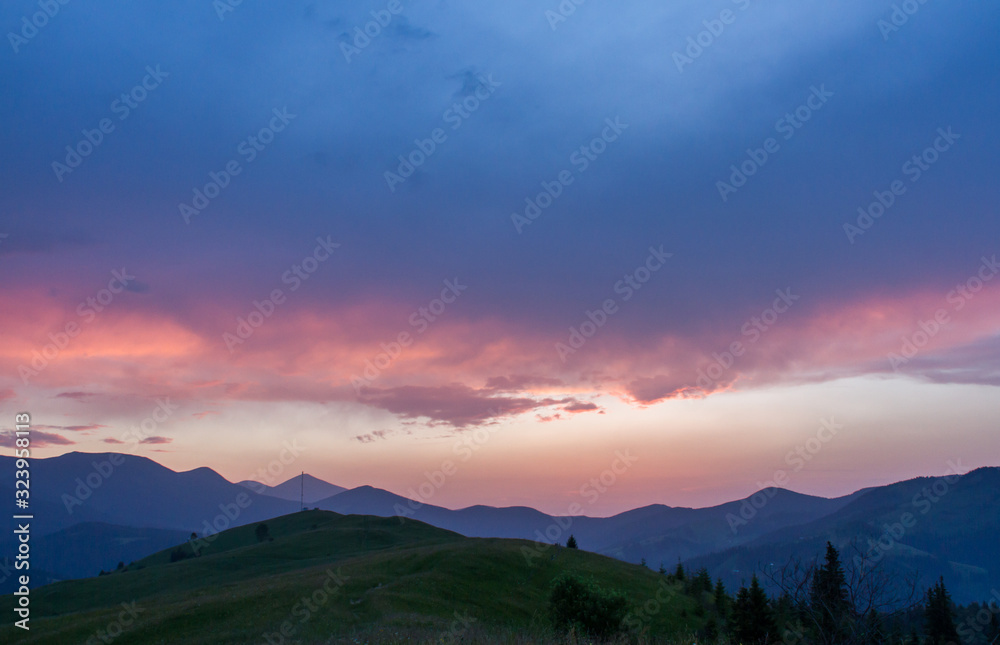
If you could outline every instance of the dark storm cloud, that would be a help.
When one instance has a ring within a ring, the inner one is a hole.
[[[162,292],[142,307],[159,307],[190,323],[203,302],[242,305],[269,292],[317,234],[332,234],[344,242],[337,269],[324,267],[296,297],[299,303],[359,303],[373,294],[419,304],[443,277],[459,273],[477,287],[461,314],[471,319],[497,317],[556,336],[612,294],[613,284],[638,265],[650,241],[674,250],[673,262],[608,327],[637,345],[668,332],[697,339],[734,329],[778,288],[792,286],[809,297],[795,317],[875,292],[926,288],[959,277],[1000,230],[995,213],[995,115],[1000,107],[992,59],[1000,7],[927,4],[886,41],[877,24],[893,7],[889,1],[742,3],[588,3],[553,30],[538,3],[493,2],[471,8],[436,2],[410,4],[348,64],[339,47],[382,6],[344,7],[321,3],[243,4],[220,20],[211,3],[193,0],[165,5],[73,2],[4,65],[5,96],[0,112],[7,123],[0,157],[8,185],[0,199],[0,254],[74,248],[73,266],[46,257],[46,278],[25,264],[19,282],[94,280],[121,263]],[[842,229],[896,179],[907,181],[907,192],[852,245]],[[904,162],[933,143],[937,129],[951,126],[963,137],[915,183],[900,173]],[[724,203],[716,186],[771,136],[781,148]],[[383,176],[440,128],[447,136],[396,194],[388,190]],[[242,169],[188,226],[177,210],[234,159]],[[60,182],[51,167],[106,117],[116,128]],[[575,180],[519,235],[510,221],[566,169]],[[738,18],[681,71],[673,58],[726,7]],[[629,128],[582,172],[572,156],[618,116]],[[238,146],[268,125],[273,110],[287,108],[296,118],[249,162]],[[157,64],[170,75],[124,118],[111,107]],[[484,74],[502,84],[456,127],[444,117],[456,102],[474,94]],[[833,94],[786,140],[777,123],[807,101],[818,86]],[[679,385],[666,376],[633,381],[634,396],[652,401]],[[34,3],[6,4],[2,24],[15,25]],[[13,218],[29,205],[33,232],[18,238]],[[461,423],[482,418],[482,412],[443,412],[438,416]],[[397,393],[374,397],[386,406],[398,401]]]

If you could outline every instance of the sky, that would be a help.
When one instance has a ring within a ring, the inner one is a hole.
[[[231,480],[256,479],[275,484],[303,471],[345,487],[372,485],[445,507],[526,505],[561,513],[595,480],[602,494],[586,496],[585,514],[607,515],[652,503],[699,507],[744,497],[774,482],[803,493],[834,496],[907,478],[998,464],[1000,395],[1000,193],[998,148],[1000,7],[991,3],[753,0],[694,2],[420,1],[236,3],[225,0],[65,4],[11,0],[0,9],[0,117],[0,443],[10,447],[14,412],[32,413],[35,456],[115,451],[146,456],[179,471],[207,465]]]

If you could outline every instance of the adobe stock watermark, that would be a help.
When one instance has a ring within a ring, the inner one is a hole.
[[[400,0],[389,0],[385,8],[378,10],[373,10],[369,13],[373,19],[362,26],[355,26],[353,44],[346,42],[340,42],[340,49],[347,63],[351,63],[353,57],[360,55],[362,51],[370,45],[375,38],[379,37],[392,21],[394,17],[403,12],[403,6]]]
[[[845,427],[835,422],[834,417],[828,419],[821,419],[819,427],[812,437],[788,451],[785,457],[785,463],[791,467],[791,472],[784,469],[776,469],[768,482],[757,482],[758,491],[742,502],[738,514],[726,513],[726,519],[733,534],[737,534],[740,528],[751,522],[776,494],[778,488],[787,488],[791,475],[799,472]]]
[[[599,308],[593,311],[588,310],[584,312],[584,320],[577,326],[570,326],[566,342],[555,342],[555,350],[564,364],[572,354],[580,349],[607,323],[608,319],[621,310],[618,301],[613,297],[604,300]],[[640,265],[613,284],[613,291],[621,296],[621,303],[629,301],[674,254],[663,251],[663,244],[657,248],[650,245],[648,255]]]
[[[357,395],[361,396],[364,387],[369,386],[400,357],[404,349],[410,347],[418,336],[423,334],[428,328],[444,314],[448,306],[456,301],[469,286],[460,283],[459,278],[443,280],[444,287],[439,297],[432,300],[425,306],[418,307],[408,318],[408,323],[416,331],[401,331],[393,341],[380,343],[381,350],[371,359],[366,359],[362,376],[352,374],[351,381]]]
[[[252,506],[254,498],[242,491],[236,495],[231,502],[218,504],[220,513],[212,518],[203,520],[201,537],[194,535],[188,543],[194,556],[199,556],[204,549],[211,545],[222,532],[234,526],[245,510]],[[297,438],[290,441],[284,441],[277,457],[256,471],[248,480],[258,485],[249,487],[251,491],[259,495],[266,494],[265,486],[272,486],[282,482],[281,476],[298,458],[305,449],[298,444]]]
[[[936,310],[933,316],[925,320],[919,320],[917,325],[918,329],[902,338],[899,352],[891,352],[886,356],[893,371],[898,373],[901,367],[907,363],[951,322],[951,313],[961,311],[1000,271],[1000,264],[997,260],[997,255],[990,258],[982,257],[978,270],[964,282],[948,292],[945,297],[946,301],[951,307],[951,311],[943,307]]]
[[[868,547],[863,562],[860,555],[855,555],[854,564],[861,571],[867,566],[872,566],[882,560],[905,536],[918,523],[919,517],[908,509],[899,515],[899,520],[891,524],[883,524],[883,532],[876,540],[868,539]],[[953,486],[968,470],[961,464],[961,458],[946,461],[948,470],[944,476],[937,478],[935,482],[921,489],[911,500],[910,506],[922,516],[926,516],[938,502],[946,496]]]
[[[731,173],[728,182],[717,180],[716,187],[723,202],[728,201],[729,196],[747,184],[749,178],[754,175],[782,148],[776,137],[767,137],[758,148],[748,148],[745,161],[730,166]],[[825,84],[810,87],[810,92],[804,102],[792,111],[787,113],[776,122],[774,127],[775,131],[785,141],[791,140],[815,112],[821,110],[834,93],[825,89]]]
[[[629,125],[621,122],[619,115],[613,118],[605,118],[605,125],[600,134],[581,146],[569,155],[569,163],[573,168],[559,171],[553,181],[541,181],[542,191],[533,198],[529,196],[524,199],[526,205],[521,213],[511,213],[511,221],[518,234],[522,233],[524,227],[531,224],[563,194],[565,188],[572,184],[577,177],[573,174],[580,175],[587,171],[598,158],[605,153],[611,143],[617,142]]]
[[[653,597],[632,609],[625,619],[624,624],[629,631],[640,634],[648,630],[650,622],[665,606],[669,606],[675,599],[682,596],[677,586],[669,583],[664,575],[658,583],[656,592]]]
[[[81,321],[69,320],[61,330],[47,334],[50,341],[39,350],[34,350],[29,364],[19,364],[18,373],[24,385],[28,384],[30,379],[39,375],[70,344],[71,340],[81,333],[85,325],[90,324],[97,318],[97,314],[103,311],[113,303],[116,296],[126,290],[130,282],[135,281],[135,276],[128,274],[124,267],[121,271],[111,270],[112,277],[107,286],[92,296],[88,297],[77,306],[76,313]]]
[[[241,316],[237,317],[234,333],[226,332],[222,334],[223,341],[231,354],[235,352],[237,347],[242,345],[275,313],[276,309],[288,300],[285,291],[280,287],[272,290],[269,295],[260,301],[256,300],[252,301],[252,309],[245,317]],[[293,265],[281,275],[282,284],[290,285],[289,292],[295,292],[316,272],[321,264],[330,258],[334,250],[340,247],[340,243],[333,243],[329,234],[325,239],[321,237],[316,238],[317,245],[311,254],[307,255],[298,263]]]
[[[116,125],[111,118],[102,118],[95,128],[81,130],[83,137],[75,144],[69,144],[65,147],[66,153],[63,162],[53,161],[51,166],[57,180],[61,183],[66,175],[75,171],[104,141],[106,137],[115,131]],[[109,109],[121,122],[128,118],[148,97],[150,93],[157,89],[170,74],[161,70],[159,65],[145,67],[146,74],[140,82],[111,102]]]
[[[920,9],[929,0],[904,0],[901,3],[892,5],[892,10],[886,18],[882,18],[877,22],[877,26],[883,38],[884,43],[888,41],[891,34],[900,30],[901,27],[908,23],[910,17],[917,13]]]
[[[991,624],[994,615],[1000,616],[1000,590],[994,587],[991,591],[991,599],[983,604],[977,613],[958,625],[957,630],[964,643],[972,644],[976,642],[976,634],[980,634]],[[998,640],[994,640],[990,645],[994,645]]]
[[[529,566],[555,544],[561,541],[573,525],[573,517],[581,515],[585,507],[575,501],[569,504],[564,515],[553,517],[553,522],[542,531],[536,530],[536,541],[532,547],[522,546],[520,550]],[[605,469],[598,476],[593,477],[579,488],[579,493],[591,506],[618,482],[619,478],[630,470],[639,459],[628,450],[618,450],[609,468]]]
[[[39,0],[37,4],[40,10],[31,14],[22,16],[19,33],[8,32],[8,38],[15,55],[19,54],[21,48],[38,35],[41,29],[48,25],[50,20],[60,12],[62,7],[68,4],[70,0]]]
[[[781,315],[787,312],[800,296],[791,293],[790,287],[783,290],[775,290],[777,296],[770,307],[762,311],[759,316],[753,316],[740,327],[741,336],[746,337],[748,346],[758,342],[763,335],[777,323]],[[735,340],[722,352],[713,352],[713,362],[706,368],[698,370],[697,375],[696,386],[707,393],[718,384],[725,373],[746,353],[747,347],[739,340]]]
[[[297,115],[289,113],[287,106],[280,109],[276,108],[272,109],[272,116],[266,125],[260,128],[256,134],[249,136],[236,145],[236,157],[227,162],[221,170],[208,172],[210,181],[203,186],[192,188],[193,197],[190,203],[182,202],[177,205],[185,224],[190,224],[191,218],[204,212],[209,206],[244,168],[239,159],[243,159],[243,164],[249,164],[255,161],[259,156],[275,139],[277,133],[283,132]]]
[[[290,617],[282,622],[277,631],[263,634],[264,641],[269,645],[282,645],[286,643],[297,643],[302,642],[295,637],[302,625],[306,623],[324,607],[329,600],[340,592],[351,578],[343,573],[339,567],[335,572],[332,568],[326,569],[322,584],[312,592],[300,597],[291,609]]]
[[[76,486],[72,492],[63,492],[60,498],[68,515],[72,515],[76,506],[82,506],[107,480],[111,478],[118,467],[125,463],[125,455],[118,453],[108,453],[106,459],[91,461],[92,470],[83,477],[76,477]],[[126,444],[126,449],[133,450],[150,439],[159,426],[164,423],[179,409],[178,405],[171,402],[170,398],[157,400],[157,406],[150,415],[121,435],[120,439],[111,443]]]
[[[97,645],[102,644],[107,645],[113,642],[130,628],[134,625],[140,613],[144,613],[147,610],[137,605],[137,601],[134,600],[129,603],[121,602],[122,611],[118,613],[117,617],[106,625],[103,629],[99,629],[86,640],[86,645]]]
[[[543,13],[552,31],[556,31],[560,24],[566,22],[569,17],[576,13],[577,8],[585,4],[587,0],[561,0],[554,10],[550,8]]]
[[[419,509],[430,501],[438,491],[442,489],[447,482],[459,472],[459,466],[453,459],[444,459],[437,470],[424,472],[424,481],[419,484],[416,489],[410,487],[407,491],[406,507],[399,503],[394,504],[394,512],[401,522],[406,518],[412,517]],[[488,443],[495,434],[504,425],[500,424],[484,425],[478,426],[453,444],[452,451],[458,456],[461,463],[467,462],[484,446]],[[500,414],[500,410],[491,408],[488,412],[494,417]]]
[[[398,186],[407,180],[435,154],[439,147],[448,140],[448,134],[444,128],[439,127],[432,130],[426,139],[415,138],[413,150],[404,155],[398,155],[399,164],[395,172],[388,170],[383,173],[388,189],[395,194]],[[443,111],[442,118],[445,124],[449,124],[452,131],[457,131],[472,114],[479,110],[484,102],[491,98],[496,90],[502,83],[494,80],[492,74],[478,76],[479,84],[473,92]]]
[[[688,36],[687,41],[687,46],[682,53],[678,51],[673,52],[672,58],[679,72],[683,73],[684,67],[690,65],[715,43],[728,26],[736,22],[737,15],[732,9],[723,9],[716,18],[703,20],[702,25],[706,28],[693,36]],[[751,0],[732,0],[733,4],[738,5],[740,11],[745,11],[751,4]]]
[[[242,4],[243,0],[213,0],[212,5],[213,9],[215,10],[220,22],[223,22],[228,14],[234,12],[238,6]]]
[[[900,178],[890,182],[888,189],[884,191],[875,190],[872,195],[876,198],[869,205],[857,207],[858,216],[855,225],[849,222],[843,223],[843,229],[849,242],[853,245],[857,237],[863,235],[873,226],[874,222],[892,208],[898,198],[906,193],[907,187]],[[946,128],[938,128],[935,140],[919,154],[915,154],[902,164],[901,172],[912,183],[916,182],[940,159],[940,155],[949,150],[962,136],[953,132],[950,125]]]

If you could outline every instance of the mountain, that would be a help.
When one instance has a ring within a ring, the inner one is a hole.
[[[676,508],[660,505],[652,505],[606,518],[580,516],[557,518],[526,507],[504,507],[476,506],[455,510],[429,504],[420,504],[389,492],[369,486],[362,486],[319,501],[314,506],[339,513],[366,514],[387,517],[402,515],[472,537],[505,537],[564,543],[572,533],[584,549],[631,562],[670,563],[746,543],[760,535],[817,519],[841,508],[852,500],[854,496],[831,499],[810,496],[779,489],[768,489],[746,499],[704,509]],[[730,517],[739,517],[744,505],[753,510],[753,521],[734,528]],[[767,500],[759,509],[752,504],[758,497]]]
[[[228,481],[211,469],[199,468],[184,472],[176,472],[144,457],[114,453],[88,453],[72,452],[57,457],[31,460],[31,509],[34,515],[33,535],[44,535],[84,522],[99,522],[122,526],[203,532],[214,523],[221,528],[258,521],[298,510],[298,504],[255,493]],[[14,457],[0,457],[0,468],[13,473]],[[14,496],[5,492],[5,500],[13,500]]]
[[[985,585],[1000,586],[1000,551],[994,538],[1000,531],[1000,468],[983,468],[960,477],[916,479],[862,490],[833,500],[775,488],[764,489],[745,499],[700,509],[651,505],[607,517],[554,517],[528,507],[473,506],[455,510],[419,502],[369,485],[345,490],[309,476],[310,505],[330,512],[391,518],[401,516],[469,537],[522,539],[564,543],[572,533],[582,549],[634,563],[644,560],[652,567],[672,567],[679,559],[695,567],[705,566],[732,586],[760,565],[786,561],[790,555],[807,560],[820,553],[828,538],[840,547],[858,540],[877,540],[908,511],[917,520],[895,543],[888,558],[904,572],[946,576],[957,599],[981,596]],[[179,473],[148,459],[129,455],[70,453],[58,457],[32,460],[33,538],[52,535],[84,523],[115,527],[77,539],[81,546],[106,553],[90,556],[81,552],[76,565],[65,559],[47,563],[54,578],[71,578],[141,556],[142,541],[132,541],[125,551],[125,530],[144,529],[204,534],[220,529],[264,521],[299,510],[296,476],[261,495],[204,467]],[[0,468],[13,469],[13,458],[0,456]],[[11,489],[0,485],[0,495],[13,500]],[[0,544],[8,542],[9,530],[0,535]],[[317,500],[314,496],[333,490],[333,494]]]
[[[40,570],[50,572],[50,577],[56,579],[85,578],[95,576],[102,570],[113,571],[119,562],[126,564],[187,539],[189,533],[171,530],[125,527],[93,522],[86,522],[46,535],[32,539],[32,551],[31,568],[33,577]],[[15,576],[0,579],[0,593],[11,593],[17,589]],[[16,553],[16,543],[5,535],[0,542],[0,553],[8,554]]]
[[[846,567],[854,564],[856,555],[867,568],[877,562],[900,579],[913,577],[924,587],[942,575],[957,602],[981,601],[990,596],[992,589],[1000,588],[1000,545],[996,537],[1000,532],[1000,468],[981,468],[961,476],[924,477],[866,490],[841,508],[814,521],[760,536],[743,546],[692,559],[688,564],[692,567],[706,566],[712,575],[721,577],[729,584],[735,584],[753,573],[793,558],[809,563],[822,555],[826,542],[830,541],[842,552]]]
[[[181,642],[195,645],[272,642],[468,642],[485,633],[507,637],[503,642],[553,643],[545,609],[552,582],[565,573],[591,577],[604,588],[626,591],[634,608],[655,608],[639,615],[651,634],[671,634],[698,629],[705,620],[696,615],[696,601],[678,592],[678,586],[648,569],[584,551],[560,548],[529,559],[522,553],[538,545],[520,540],[468,538],[418,522],[362,516],[344,516],[322,511],[305,511],[267,521],[270,538],[258,542],[255,527],[245,526],[223,532],[201,551],[202,555],[171,562],[173,549],[159,552],[119,572],[97,578],[56,583],[32,592],[31,631],[23,633],[6,620],[0,628],[0,642],[55,644],[81,642],[107,631],[115,620],[122,643]]]
[[[320,500],[339,494],[347,489],[327,482],[307,474],[295,477],[275,486],[270,486],[251,480],[245,480],[238,483],[256,493],[290,501],[299,502],[301,498],[306,505],[311,505]]]

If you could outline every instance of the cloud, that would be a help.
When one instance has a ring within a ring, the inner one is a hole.
[[[145,444],[150,444],[155,445],[166,444],[171,443],[174,439],[160,436],[151,436],[143,439],[138,443]]]
[[[35,428],[49,430],[58,430],[74,432],[86,432],[109,427],[101,424],[89,424],[87,425],[72,425],[68,426],[48,425],[36,425],[32,427]]]
[[[74,445],[76,442],[54,433],[45,432],[37,429],[32,429],[30,438],[32,447],[42,447],[60,445]],[[0,432],[0,446],[11,447],[15,447],[16,433],[12,430],[4,430]]]
[[[458,428],[490,422],[500,418],[516,416],[523,413],[555,406],[580,404],[575,398],[535,398],[524,396],[497,396],[495,388],[474,389],[462,384],[450,384],[441,386],[403,386],[388,388],[365,387],[359,399],[362,403],[391,412],[407,419],[425,418]]]
[[[13,399],[16,395],[13,389],[8,388],[6,389],[0,389],[0,401],[4,401]]]
[[[498,392],[519,392],[534,388],[549,387],[556,387],[564,384],[562,380],[555,378],[551,378],[538,376],[514,375],[509,377],[503,376],[491,377],[487,379],[484,389],[489,390],[494,390]]]
[[[372,443],[376,441],[386,439],[389,435],[394,434],[391,430],[378,430],[371,433],[356,436],[352,438],[364,444]]]
[[[126,443],[122,441],[117,439],[111,438],[106,438],[102,440],[105,443],[119,445]]]
[[[80,391],[71,391],[69,392],[64,392],[57,394],[55,398],[67,398],[76,400],[81,401],[97,395],[95,393]]]
[[[641,404],[650,404],[664,400],[684,398],[702,398],[716,392],[728,390],[738,375],[733,372],[725,372],[717,380],[711,381],[707,380],[701,381],[692,373],[692,378],[684,379],[677,376],[664,374],[638,378],[631,381],[627,384],[625,390],[632,399]]]
[[[562,410],[569,412],[576,413],[592,411],[596,411],[600,409],[594,402],[581,402],[577,401],[563,407]]]

